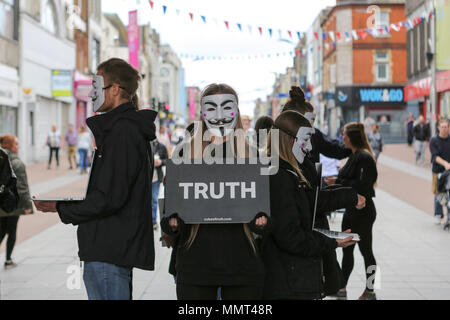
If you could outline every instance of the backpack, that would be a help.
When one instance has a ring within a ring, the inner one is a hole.
[[[16,209],[18,204],[19,198],[16,185],[16,177],[12,169],[7,153],[0,149],[0,209],[7,213],[11,213]]]

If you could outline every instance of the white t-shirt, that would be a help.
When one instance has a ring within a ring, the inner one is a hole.
[[[91,137],[89,132],[85,132],[79,135],[78,136],[78,149],[89,149],[91,145]]]
[[[48,139],[50,146],[50,147],[55,148],[59,148],[60,146],[61,137],[61,133],[59,131],[55,132],[50,131],[48,135]]]

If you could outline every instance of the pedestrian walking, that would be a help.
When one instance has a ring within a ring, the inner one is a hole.
[[[67,133],[65,137],[65,140],[67,144],[68,148],[68,158],[70,166],[70,170],[77,167],[77,161],[76,157],[77,147],[77,137],[78,137],[73,125],[69,125],[69,128]]]
[[[272,228],[262,237],[262,256],[266,270],[264,293],[264,299],[321,299],[325,297],[322,264],[322,258],[326,253],[334,252],[337,247],[344,247],[354,244],[351,237],[344,240],[337,240],[329,238],[313,230],[314,212],[314,200],[312,204],[307,193],[314,193],[310,183],[305,177],[300,167],[307,158],[304,148],[310,141],[313,131],[310,121],[296,111],[284,111],[275,121],[274,128],[279,130],[279,171],[270,177],[270,197]],[[268,152],[270,152],[272,142],[269,138]],[[345,197],[352,197],[352,194],[341,194]]]
[[[369,115],[368,115],[365,120],[364,123],[365,132],[368,137],[373,131],[374,126],[377,124],[375,120]]]
[[[415,138],[415,154],[416,152],[415,164],[423,167],[425,163],[425,153],[427,146],[427,141],[430,137],[430,131],[429,124],[425,123],[423,116],[419,116],[417,123],[413,129],[413,134]]]
[[[372,244],[372,231],[373,225],[376,219],[376,209],[373,200],[375,196],[374,186],[378,178],[378,174],[375,160],[362,123],[351,123],[346,125],[344,132],[344,141],[346,146],[352,150],[353,154],[348,160],[346,164],[340,171],[337,179],[333,178],[326,179],[326,184],[331,185],[336,184],[346,186],[350,186],[366,199],[366,206],[362,209],[356,209],[352,207],[346,208],[342,224],[342,230],[350,229],[355,233],[360,235],[361,241],[357,243],[363,256],[366,270],[366,288],[359,300],[376,300],[376,296],[373,285],[371,281],[374,277],[376,270],[376,261],[373,253]],[[342,268],[346,287],[354,265],[354,260],[353,253],[355,245],[344,248],[343,253]],[[346,289],[345,287],[337,294],[341,299],[347,299]]]
[[[413,130],[414,126],[414,123],[415,121],[413,113],[409,113],[409,115],[407,120],[405,123],[406,128],[407,132],[407,140],[408,146],[410,146],[411,148],[414,138]]]
[[[94,112],[102,114],[88,119],[87,124],[94,135],[97,148],[93,162],[91,176],[85,201],[75,203],[36,202],[37,209],[44,212],[58,212],[62,222],[78,226],[79,257],[84,263],[83,279],[90,300],[132,300],[132,288],[133,268],[153,271],[155,254],[151,212],[151,181],[153,173],[151,143],[155,138],[155,126],[156,112],[149,110],[138,111],[138,103],[136,93],[139,87],[140,75],[130,64],[121,59],[113,58],[99,65],[93,80],[93,89],[89,94],[94,104]]]
[[[49,148],[49,153],[50,151],[49,157],[48,168],[50,171],[53,155],[55,155],[55,158],[58,169],[59,167],[59,154],[60,148],[62,144],[62,139],[60,131],[57,130],[57,126],[53,125],[55,126],[52,126],[51,130],[48,134],[47,141],[47,145]]]
[[[440,225],[444,216],[443,209],[438,199],[439,192],[437,186],[438,179],[438,175],[446,171],[450,170],[450,150],[449,127],[449,122],[446,118],[439,121],[438,129],[439,127],[439,134],[431,139],[430,144],[430,149],[432,157],[432,172],[433,176],[432,183],[432,189],[434,196],[434,212],[436,219],[436,223]]]
[[[379,156],[381,153],[383,149],[383,141],[380,132],[379,133],[380,126],[381,125],[377,124],[373,127],[373,131],[369,134],[368,138],[374,154],[376,160],[378,161]]]
[[[168,158],[169,160],[167,148],[156,139],[152,143],[152,148],[154,156],[154,166],[155,168],[153,176],[152,185],[152,212],[153,226],[156,231],[157,227],[157,217],[158,203],[160,190],[160,186],[164,179],[164,174],[163,169],[166,165]]]
[[[263,232],[263,227],[267,227],[267,217],[259,216],[248,224],[213,224],[191,225],[186,224],[176,215],[170,217],[162,218],[161,227],[164,232],[175,237],[176,249],[176,277],[177,297],[181,300],[216,300],[218,296],[218,290],[221,289],[221,296],[223,300],[254,300],[261,299],[264,279],[264,267],[258,252],[253,233],[259,234]],[[214,143],[222,143],[224,150],[224,158],[229,151],[239,158],[248,157],[248,147],[245,153],[228,139],[233,134],[235,129],[243,129],[238,106],[239,102],[237,94],[234,89],[224,84],[212,84],[204,90],[201,97],[202,121],[191,140],[187,142],[193,144],[200,139],[201,148],[190,155],[194,158],[201,157],[211,141],[202,141],[207,129],[214,138]]]
[[[157,134],[157,138],[159,142],[163,144],[166,148],[170,158],[172,154],[173,149],[172,151],[171,138],[170,140],[168,129],[166,125],[164,124],[160,126],[159,133]]]
[[[9,157],[13,171],[17,179],[17,191],[19,199],[17,209],[21,209],[26,214],[32,214],[33,208],[29,190],[26,169],[24,164],[18,156],[19,148],[19,143],[17,137],[13,135],[7,135],[2,137],[1,138],[1,147],[5,149]],[[19,216],[13,216],[9,217],[0,217],[0,245],[7,234],[8,236],[6,247],[6,258],[4,266],[5,269],[10,269],[15,267],[18,265],[12,261],[12,255],[16,241],[17,229],[19,218]]]
[[[78,149],[81,174],[86,174],[89,166],[89,160],[88,155],[92,145],[92,141],[90,133],[87,131],[86,127],[82,126],[81,126],[79,130],[79,133],[77,145]]]

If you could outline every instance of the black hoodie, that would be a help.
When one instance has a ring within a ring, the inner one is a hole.
[[[155,122],[156,112],[147,110],[137,112],[133,103],[126,103],[106,114],[88,118],[87,123],[94,135],[97,147],[86,199],[80,203],[58,203],[57,210],[63,223],[68,224],[79,225],[78,230],[79,256],[81,261],[88,262],[103,262],[125,267],[134,267],[146,270],[154,270],[154,243],[152,219],[152,194],[151,190],[153,170],[153,163],[150,142],[155,139]]]

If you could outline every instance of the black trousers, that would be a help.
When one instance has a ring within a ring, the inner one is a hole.
[[[362,210],[351,209],[347,209],[343,219],[342,226],[343,231],[351,229],[352,233],[356,233],[360,235],[360,242],[358,242],[358,246],[363,257],[366,270],[366,289],[373,290],[373,285],[376,268],[376,260],[373,253],[372,244],[373,239],[372,232],[373,225],[376,219],[376,209],[372,199],[367,199],[366,207]],[[348,281],[354,266],[354,251],[355,245],[343,249],[342,271],[344,276],[345,286],[347,286]]]
[[[199,286],[193,285],[177,284],[177,294],[178,300],[218,300],[218,289],[221,288],[221,294],[222,300],[261,300],[263,293],[263,288],[254,286]]]
[[[55,154],[55,155],[57,166],[59,166],[59,149],[61,148],[56,148],[50,147],[49,162],[49,166],[51,165],[53,157],[54,152]]]
[[[7,234],[8,236],[6,247],[6,260],[11,260],[11,255],[13,251],[16,242],[17,224],[18,226],[19,217],[4,217],[0,218],[0,245]]]

